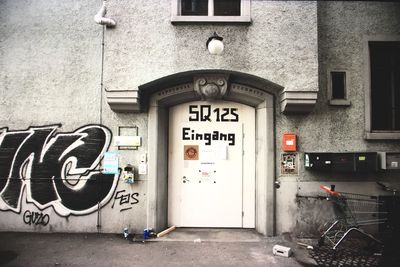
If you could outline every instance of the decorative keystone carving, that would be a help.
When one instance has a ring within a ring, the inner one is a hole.
[[[229,75],[208,75],[204,76],[194,77],[194,90],[202,99],[209,100],[219,99],[223,97],[227,92]]]

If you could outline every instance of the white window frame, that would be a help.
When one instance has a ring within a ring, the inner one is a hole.
[[[224,22],[235,23],[251,23],[250,8],[250,4],[251,0],[241,0],[241,16],[214,16],[214,0],[208,0],[208,16],[185,16],[181,15],[181,0],[171,0],[172,5],[171,19],[171,23],[203,22],[219,22],[226,23]]]
[[[365,80],[364,88],[366,88],[365,93],[365,139],[370,140],[400,140],[400,131],[372,131],[371,120],[371,81],[370,64],[369,41],[400,41],[400,36],[384,35],[379,35],[377,36],[365,36],[364,39],[363,52],[364,64],[364,82]]]

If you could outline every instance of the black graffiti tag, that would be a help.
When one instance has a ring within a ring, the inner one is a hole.
[[[114,175],[104,174],[97,170],[103,155],[107,150],[111,139],[111,131],[106,127],[99,125],[88,125],[69,133],[54,133],[62,125],[50,125],[52,126],[32,127],[23,131],[9,131],[5,128],[0,136],[0,209],[13,211],[19,213],[21,208],[20,204],[23,190],[27,187],[27,200],[33,203],[40,209],[52,206],[59,215],[66,216],[71,214],[78,215],[87,214],[94,211],[98,208],[98,204],[103,205],[111,199],[117,180]]]
[[[139,203],[138,196],[139,198],[139,193],[135,193],[129,194],[131,193],[124,193],[127,191],[123,190],[119,190],[121,191],[117,191],[114,197],[114,200],[112,205],[111,208],[115,208],[114,207],[116,200],[119,200],[119,206],[121,207],[120,212],[134,208],[131,206]]]
[[[32,225],[40,225],[45,226],[49,223],[50,219],[49,215],[48,214],[44,214],[40,212],[34,212],[27,210],[26,210],[23,215],[23,220],[25,224]]]

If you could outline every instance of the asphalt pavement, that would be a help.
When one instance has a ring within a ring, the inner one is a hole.
[[[110,234],[40,233],[0,232],[0,266],[153,266],[237,266],[279,266],[290,267],[305,266],[298,262],[294,256],[288,258],[280,256],[273,256],[272,247],[277,244],[284,245],[290,244],[281,237],[270,237],[272,238],[244,236],[244,238],[229,238],[229,232],[219,235],[215,233],[209,233],[200,237],[180,233],[177,238],[155,239],[144,242],[140,236],[135,236],[124,239],[123,234]],[[221,238],[208,238],[214,235]]]

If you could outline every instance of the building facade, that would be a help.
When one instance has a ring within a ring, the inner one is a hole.
[[[159,231],[172,224],[181,227],[217,227],[254,228],[265,236],[291,232],[304,236],[316,234],[319,226],[332,215],[327,202],[308,198],[320,193],[319,185],[336,185],[337,190],[377,195],[384,194],[376,185],[377,181],[399,187],[396,153],[400,153],[400,95],[400,6],[397,2],[329,1],[268,1],[254,0],[220,1],[216,0],[194,1],[188,0],[107,1],[104,14],[101,1],[4,1],[0,3],[0,92],[1,97],[0,124],[0,231],[79,232],[121,232],[126,226],[134,233],[149,227]],[[209,54],[206,43],[214,32],[223,37],[224,51],[218,55]],[[336,158],[353,157],[352,166],[332,165]],[[320,169],[315,168],[317,157],[329,156]],[[116,26],[98,24],[92,19],[97,13],[97,22],[114,24],[103,18],[115,20]],[[382,159],[388,159],[388,168],[381,168]],[[388,152],[380,158],[374,152]]]

